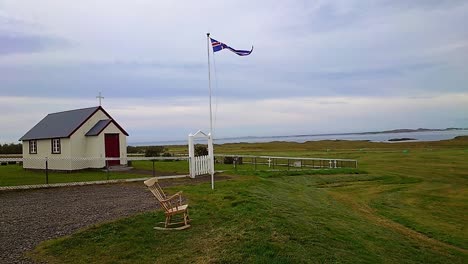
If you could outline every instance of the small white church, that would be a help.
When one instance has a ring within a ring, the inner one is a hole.
[[[23,167],[27,169],[44,169],[44,161],[47,156],[49,169],[58,170],[77,170],[89,168],[102,168],[108,165],[126,165],[127,149],[127,145],[126,138],[128,134],[101,106],[66,111],[49,114],[27,132],[24,136],[19,139],[22,143],[23,149]],[[105,158],[115,158],[115,160],[109,160],[106,165]]]

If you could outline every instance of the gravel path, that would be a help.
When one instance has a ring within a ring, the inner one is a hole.
[[[100,222],[112,220],[142,212],[157,209],[157,204],[155,199],[142,183],[134,183],[99,185],[18,191],[8,191],[0,192],[0,263],[33,263],[22,255],[26,252],[33,249],[42,241],[71,234],[81,228]],[[192,184],[205,181],[209,181],[209,177],[197,177],[197,179],[171,180],[161,181],[162,186],[185,184]]]

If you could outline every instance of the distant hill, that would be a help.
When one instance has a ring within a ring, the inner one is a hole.
[[[233,137],[217,138],[218,142],[221,141],[227,141],[224,143],[254,142],[258,142],[254,139],[271,139],[268,141],[257,141],[259,142],[282,141],[288,138],[308,137],[327,136],[336,136],[359,135],[374,135],[378,134],[401,133],[423,132],[438,131],[449,131],[468,130],[468,128],[452,128],[438,129],[419,128],[417,129],[398,129],[381,131],[365,132],[357,132],[339,133],[317,134],[304,134],[288,135],[266,136],[251,136]],[[136,143],[137,146],[166,145],[182,145],[186,144],[186,140],[176,140],[172,141],[146,142]],[[135,143],[128,143],[135,147]],[[226,142],[231,141],[233,142]]]
[[[455,128],[435,129],[419,128],[417,129],[398,129],[382,131],[372,132],[350,133],[353,134],[359,134],[363,135],[368,134],[374,134],[393,133],[403,133],[420,132],[439,131],[444,131],[463,130],[467,130],[463,128]]]

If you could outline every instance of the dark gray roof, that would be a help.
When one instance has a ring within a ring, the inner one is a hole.
[[[53,138],[64,138],[69,137],[89,118],[99,109],[103,109],[100,107],[90,107],[92,108],[87,108],[67,111],[49,114],[37,124],[23,136],[20,140],[44,139]]]
[[[100,134],[100,132],[106,128],[112,121],[111,119],[104,119],[106,120],[101,120],[96,123],[85,135],[86,136],[96,136]]]

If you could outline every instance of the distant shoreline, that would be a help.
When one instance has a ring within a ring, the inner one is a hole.
[[[255,136],[237,137],[219,138],[219,140],[243,139],[248,138],[277,138],[298,137],[303,137],[326,136],[332,136],[355,135],[369,135],[380,134],[399,133],[403,133],[424,132],[447,131],[461,131],[465,130],[468,131],[468,128],[455,128],[435,129],[431,129],[420,128],[416,129],[399,129],[382,131],[366,132],[360,132],[340,133],[336,133],[314,134],[301,134],[297,135],[275,136]]]
[[[326,140],[365,140],[377,142],[396,142],[389,139],[402,138],[413,138],[415,133],[419,133],[419,135],[436,135],[431,137],[426,136],[421,138],[414,138],[415,141],[434,141],[450,139],[460,135],[468,135],[468,128],[462,128],[430,129],[422,128],[417,129],[399,129],[382,131],[368,132],[337,133],[317,134],[305,134],[281,136],[253,136],[239,137],[215,138],[215,144],[238,143],[263,143],[277,141],[285,141],[300,142]],[[170,141],[133,142],[132,142],[127,145],[134,146],[167,145],[183,145],[187,144],[187,140],[172,140]],[[440,135],[453,132],[452,137],[440,136]],[[409,135],[405,136],[405,134],[413,134]],[[440,133],[439,137],[436,136]]]

